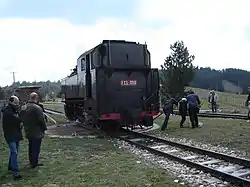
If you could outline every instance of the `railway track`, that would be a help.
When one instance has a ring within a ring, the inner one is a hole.
[[[56,110],[45,108],[44,107],[45,112],[49,114],[59,115],[65,117],[64,113]]]
[[[243,114],[238,114],[222,113],[211,113],[201,112],[197,115],[200,117],[204,117],[217,118],[227,118],[238,119],[242,119],[246,120],[247,118],[247,116]],[[56,110],[45,108],[45,112],[46,112],[50,114],[54,114],[62,116],[65,116],[64,113]],[[179,112],[176,110],[174,110],[174,114],[177,115],[179,115]]]
[[[115,137],[119,139],[127,142],[140,148],[148,151],[154,154],[165,157],[186,165],[211,174],[213,176],[220,179],[243,187],[250,186],[250,160],[239,158],[202,149],[187,145],[182,144],[157,137],[138,132],[123,129],[120,135]]]
[[[238,114],[222,113],[211,113],[202,112],[198,113],[198,116],[200,117],[204,117],[219,118],[227,118],[238,119],[242,119],[246,120],[247,119],[247,115],[242,114]],[[174,110],[174,114],[177,115],[179,115],[179,112],[176,110]]]

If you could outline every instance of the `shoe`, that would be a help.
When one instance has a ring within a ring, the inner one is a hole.
[[[15,175],[13,176],[14,180],[18,180],[22,179],[22,177],[19,173],[18,175]]]
[[[32,170],[33,169],[39,166],[43,166],[44,165],[40,163],[36,165],[31,165]]]

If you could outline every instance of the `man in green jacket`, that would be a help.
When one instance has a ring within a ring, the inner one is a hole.
[[[18,97],[14,96],[11,96],[9,100],[9,104],[3,109],[3,118],[2,120],[4,136],[6,141],[9,146],[10,154],[9,159],[8,170],[13,172],[13,176],[15,180],[21,179],[22,178],[19,172],[18,160],[18,156],[19,144],[20,140],[23,140],[21,128],[21,121],[19,117],[18,109],[19,105],[19,101]]]
[[[40,151],[42,140],[47,129],[44,116],[42,109],[38,104],[38,94],[34,92],[30,94],[30,99],[28,103],[26,105],[25,110],[22,116],[23,120],[23,124],[26,136],[29,142],[29,151],[28,149],[29,155],[29,159],[31,167],[32,168],[36,168],[37,166],[41,166],[44,164],[39,164],[38,162]]]

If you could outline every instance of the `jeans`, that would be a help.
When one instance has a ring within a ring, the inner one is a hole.
[[[218,112],[217,111],[217,106],[216,102],[212,102],[211,105],[213,114],[214,113]]]
[[[183,127],[183,125],[186,119],[186,114],[181,114],[181,118],[180,127]]]
[[[28,138],[29,144],[29,148],[28,153],[30,165],[33,167],[36,167],[38,164],[38,162],[40,151],[42,139],[41,138],[37,139],[39,138],[30,138],[29,140]]]
[[[15,140],[11,141],[8,143],[10,152],[8,167],[9,170],[13,170],[12,171],[14,175],[18,175],[19,173],[18,158],[19,142],[18,140]]]
[[[165,117],[161,130],[164,131],[167,127],[170,114],[171,113],[167,113],[166,112]]]

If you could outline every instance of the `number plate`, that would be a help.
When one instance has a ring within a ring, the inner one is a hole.
[[[121,80],[121,86],[136,86],[137,85],[137,81],[135,80]]]

